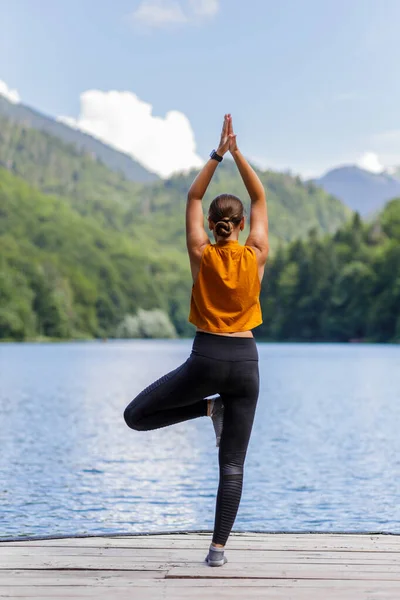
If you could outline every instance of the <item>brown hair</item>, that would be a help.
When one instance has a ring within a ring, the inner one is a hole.
[[[219,194],[211,203],[209,208],[208,217],[215,225],[215,231],[218,236],[225,237],[229,237],[233,230],[233,228],[239,224],[244,215],[244,206],[240,199],[234,195],[230,194]]]

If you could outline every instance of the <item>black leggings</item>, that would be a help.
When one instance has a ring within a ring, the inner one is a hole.
[[[223,429],[219,449],[219,484],[216,502],[214,530],[212,541],[216,544],[225,545],[235,521],[242,492],[244,463],[253,423],[259,391],[258,353],[255,338],[232,337],[196,332],[190,356],[184,363],[148,386],[133,399],[123,412],[127,426],[140,431],[160,428],[207,414],[207,403],[203,398],[215,394],[220,394],[224,407]]]

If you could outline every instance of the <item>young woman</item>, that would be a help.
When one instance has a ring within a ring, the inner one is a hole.
[[[253,423],[259,390],[258,350],[251,330],[262,323],[259,294],[268,252],[268,220],[265,193],[259,178],[238,149],[230,114],[226,114],[224,120],[220,143],[195,179],[188,193],[186,215],[187,246],[193,280],[189,320],[197,327],[190,356],[184,363],[147,387],[125,408],[124,417],[128,426],[136,430],[151,430],[202,416],[211,416],[219,448],[219,479],[213,535],[206,561],[211,566],[222,566],[227,560],[224,554],[224,548],[236,518],[242,491],[244,463]],[[232,155],[251,199],[250,232],[244,247],[238,243],[239,232],[243,230],[245,221],[243,203],[235,196],[225,193],[213,199],[208,212],[208,224],[216,243],[212,245],[204,228],[202,200],[216,168],[228,149]]]

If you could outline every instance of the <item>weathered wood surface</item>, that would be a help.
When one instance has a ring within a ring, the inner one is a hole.
[[[230,600],[260,598],[268,600],[400,600],[400,536],[393,535],[347,534],[275,534],[231,533],[226,549],[227,564],[220,568],[211,568],[203,562],[211,539],[210,533],[178,533],[158,535],[73,538],[7,542],[0,542],[0,598],[50,598],[54,600],[65,598],[89,598],[117,600],[205,600],[217,597]]]

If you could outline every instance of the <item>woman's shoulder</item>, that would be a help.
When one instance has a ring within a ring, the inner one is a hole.
[[[257,257],[257,252],[255,247],[254,246],[246,245],[247,244],[243,245],[243,251],[248,254],[250,254],[256,257]]]

